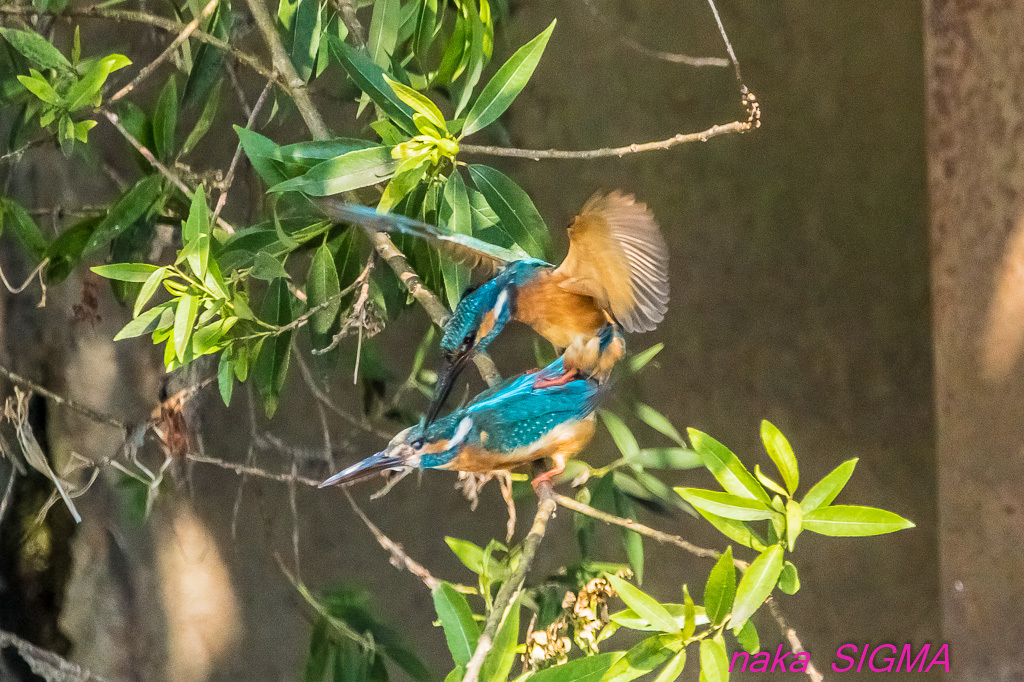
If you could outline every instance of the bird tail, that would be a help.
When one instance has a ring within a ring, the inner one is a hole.
[[[375,454],[355,464],[332,476],[319,484],[317,488],[322,488],[335,485],[354,483],[371,477],[388,469],[395,469],[408,468],[408,464],[401,458],[386,450]]]

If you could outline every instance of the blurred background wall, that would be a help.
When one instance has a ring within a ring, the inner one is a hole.
[[[634,351],[663,340],[667,347],[633,390],[677,423],[709,432],[748,459],[760,462],[759,420],[768,417],[789,437],[811,481],[855,456],[861,461],[841,501],[884,506],[918,523],[913,531],[853,542],[804,536],[798,551],[803,589],[782,603],[815,660],[827,670],[840,644],[939,642],[941,629],[926,189],[923,17],[918,3],[869,0],[853,3],[775,2],[724,2],[720,8],[750,87],[764,106],[763,127],[754,133],[619,159],[506,163],[552,226],[563,225],[595,189],[620,187],[638,194],[657,214],[672,250],[672,300],[668,316],[657,332],[629,340]],[[276,550],[291,564],[290,506],[287,486],[248,481],[232,532],[239,476],[209,467],[194,467],[190,486],[166,495],[146,528],[133,527],[118,516],[109,484],[80,501],[86,520],[72,542],[63,629],[74,645],[69,655],[100,672],[129,679],[279,680],[298,676],[310,625],[272,555]],[[735,79],[728,69],[684,67],[642,56],[615,38],[619,33],[652,48],[698,55],[724,54],[707,5],[697,1],[513,1],[512,21],[495,51],[505,54],[558,17],[559,23],[535,78],[506,118],[508,144],[533,148],[583,149],[657,140],[742,117]],[[112,345],[109,340],[127,317],[101,287],[100,322],[71,324],[71,310],[89,283],[69,279],[40,312],[21,299],[4,298],[4,358],[33,378],[136,421],[156,405],[161,379],[158,359],[143,342]],[[401,628],[438,672],[449,664],[429,594],[415,578],[394,568],[339,493],[298,490],[301,577],[313,588],[350,580],[370,587],[379,609]],[[438,575],[469,579],[442,541],[447,534],[481,542],[504,535],[505,509],[495,490],[488,490],[474,513],[443,472],[408,481],[381,500],[370,502],[365,487],[354,493],[380,527]],[[17,188],[32,205],[91,203],[98,184],[87,176],[62,177],[52,172],[61,162],[44,154],[25,166]],[[250,435],[243,391],[228,412],[211,393],[199,409],[207,455],[245,461]],[[676,597],[682,582],[706,575],[707,565],[648,542],[648,591]],[[268,428],[279,437],[314,451],[321,446],[319,419],[297,384]],[[426,328],[416,311],[389,327],[380,339],[397,368],[407,367],[412,353],[406,338]],[[574,552],[569,514],[561,512],[544,544],[537,576]],[[506,374],[532,362],[529,336],[503,338],[494,352]],[[690,518],[646,518],[705,545],[722,546],[721,538]],[[108,36],[111,48],[143,45],[155,56],[167,42],[163,36],[127,27]],[[373,452],[381,443],[335,423],[335,436],[358,452]],[[228,134],[210,142],[210,167],[225,167],[235,145]],[[336,401],[357,410],[360,398],[343,377],[332,389]],[[99,432],[86,448],[91,456],[107,456],[118,434]],[[82,439],[86,426],[66,418],[54,429],[63,442]],[[586,454],[595,464],[611,457],[610,442],[600,437]],[[294,115],[266,134],[283,138],[300,134]],[[669,482],[705,485],[711,480],[702,472],[681,472]],[[758,622],[764,644],[780,641],[773,621]],[[9,244],[3,242],[4,267],[18,267]],[[281,470],[291,463],[268,458],[258,464]],[[247,36],[244,45],[263,51],[256,35]],[[329,112],[331,93],[319,93]]]

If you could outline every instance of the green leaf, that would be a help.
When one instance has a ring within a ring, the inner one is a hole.
[[[803,517],[800,504],[794,500],[790,499],[786,505],[786,532],[789,550],[793,551],[796,539],[799,535],[802,529],[802,525]]]
[[[686,658],[686,652],[685,648],[675,655],[672,659],[662,670],[653,682],[673,682],[679,678],[685,666]]]
[[[520,622],[520,599],[517,598],[513,603],[494,639],[492,649],[487,654],[482,664],[479,679],[501,681],[507,680],[516,659],[516,648],[519,634]]]
[[[638,403],[636,407],[636,414],[642,421],[652,428],[673,440],[679,445],[684,446],[685,444],[681,435],[678,431],[665,416],[651,407],[642,403]]]
[[[450,232],[457,234],[472,235],[472,211],[466,186],[458,171],[454,170],[446,181],[443,197],[442,213],[444,218],[441,222]],[[443,258],[441,265],[442,275],[449,304],[452,310],[456,308],[463,293],[470,284],[470,271],[467,266],[450,258]]]
[[[779,513],[759,501],[726,493],[693,488],[675,488],[677,493],[697,509],[730,519],[746,521],[770,519],[774,516],[779,516]]]
[[[216,87],[223,78],[226,52],[217,46],[204,42],[196,50],[182,96],[182,107],[189,110],[197,103],[205,101],[212,89]],[[208,23],[207,32],[224,41],[228,41],[231,21],[231,3],[221,1],[215,8]]]
[[[630,583],[612,574],[608,574],[608,579],[622,601],[648,623],[664,632],[680,634],[681,631],[671,614],[657,601]]]
[[[160,195],[163,182],[162,176],[154,174],[142,178],[114,204],[96,228],[83,251],[84,256],[106,246],[114,239],[132,227],[149,212]]]
[[[799,471],[796,457],[787,439],[775,426],[766,420],[763,420],[761,426],[761,437],[767,452],[781,474],[788,490],[791,495],[795,493],[799,480]]]
[[[760,645],[759,636],[752,620],[747,620],[739,632],[735,634],[737,641],[744,651],[751,654],[757,653],[760,649]]]
[[[47,249],[46,256],[49,260],[45,273],[47,281],[54,283],[60,283],[81,263],[83,251],[95,229],[104,217],[97,215],[89,215],[66,229],[51,242]],[[116,286],[135,286],[117,283]]]
[[[786,489],[765,475],[760,469],[759,465],[755,465],[755,477],[764,487],[781,496],[785,496],[788,495]]]
[[[699,649],[700,653],[701,674],[700,678],[701,682],[728,682],[730,673],[727,654],[724,644],[719,638],[701,640]]]
[[[146,282],[153,273],[159,269],[157,266],[143,263],[120,263],[116,264],[92,267],[91,270],[95,273],[106,278],[120,281],[133,282]]]
[[[446,537],[445,541],[462,563],[474,573],[479,574],[483,572],[483,549],[471,542],[453,537]]]
[[[398,167],[399,161],[392,158],[390,147],[379,146],[349,152],[335,158],[323,161],[315,166],[303,175],[278,183],[270,188],[270,192],[299,191],[312,196],[326,196],[340,193],[378,183],[391,177]]]
[[[727,448],[709,435],[692,428],[687,430],[693,448],[701,457],[706,467],[726,490],[734,495],[740,496],[770,504],[769,496],[736,456]]]
[[[542,55],[556,23],[554,20],[546,30],[515,52],[509,59],[496,73],[484,88],[468,114],[462,135],[469,135],[485,127],[496,120],[503,113],[522,90],[531,77]]]
[[[178,118],[178,96],[176,78],[172,75],[168,80],[160,94],[153,117],[153,123],[154,139],[157,155],[160,159],[167,160],[173,158],[176,148],[175,140]]]
[[[202,277],[206,274],[209,250],[210,214],[206,201],[204,187],[200,184],[196,189],[193,195],[188,217],[183,226],[183,243],[186,249],[194,245],[194,251],[187,258],[190,267],[197,276]]]
[[[48,248],[47,240],[38,226],[22,205],[11,199],[0,197],[0,232],[5,226],[13,231],[16,238],[30,255],[38,262],[44,258]]]
[[[329,44],[332,52],[355,83],[387,116],[410,135],[418,134],[412,116],[413,110],[402,101],[384,79],[384,70],[369,57],[365,51],[357,50],[332,34],[329,38]]]
[[[63,54],[54,47],[47,39],[35,32],[10,28],[0,27],[0,33],[10,44],[13,48],[29,60],[44,68],[52,68],[67,73],[72,72],[72,65]]]
[[[195,295],[185,294],[178,301],[175,316],[173,337],[175,353],[179,360],[184,360],[198,310],[199,299]]]
[[[684,641],[688,639],[694,634],[697,623],[696,620],[696,608],[688,590],[688,586],[684,583],[683,587],[684,605],[684,623],[682,629],[682,637]]]
[[[290,355],[291,331],[267,337],[252,367],[252,371],[256,387],[262,398],[267,418],[271,418],[276,411],[280,394],[287,374]],[[292,321],[291,298],[286,278],[279,278],[271,282],[262,304],[260,318],[270,324],[283,326]]]
[[[630,372],[635,374],[645,367],[664,347],[664,343],[657,343],[632,357],[628,361]]]
[[[704,592],[704,601],[705,611],[713,626],[718,626],[731,611],[736,592],[736,580],[731,547],[728,547],[725,553],[720,556],[710,574]]]
[[[397,97],[407,104],[415,111],[426,117],[432,125],[442,132],[447,130],[444,117],[438,108],[431,100],[419,92],[399,82],[392,79],[385,74],[383,79],[394,91]]]
[[[644,573],[644,554],[642,536],[634,531],[622,527],[621,531],[624,548],[631,567],[638,583],[642,584]],[[622,482],[629,478],[613,475],[615,514],[623,518],[628,518],[635,521],[637,517],[632,501],[621,489]]]
[[[168,302],[149,309],[138,315],[132,320],[114,336],[114,341],[131,338],[150,333],[158,329],[161,323],[163,314],[171,309],[174,303]]]
[[[820,534],[837,537],[857,537],[884,534],[915,527],[914,523],[892,512],[872,507],[847,505],[835,505],[816,509],[803,516],[803,529]]]
[[[209,130],[216,117],[219,107],[222,88],[218,86],[212,89],[210,96],[206,100],[200,116],[181,149],[181,154],[184,155],[190,151],[202,140]]]
[[[138,316],[142,309],[154,294],[166,275],[167,271],[166,267],[160,267],[153,271],[143,284],[135,301],[133,312],[134,316]]]
[[[271,186],[279,184],[287,179],[279,167],[274,161],[280,159],[280,147],[270,139],[248,129],[235,125],[234,128],[244,151],[257,172],[266,183]]]
[[[615,414],[601,409],[600,415],[604,423],[617,447],[625,459],[630,462],[634,461],[639,454],[639,447],[635,438],[631,432],[621,419]]]
[[[22,85],[39,99],[48,104],[55,105],[59,104],[60,100],[59,96],[50,84],[39,72],[34,69],[30,69],[32,76],[18,75],[17,79]]]
[[[442,582],[433,592],[434,605],[444,631],[447,643],[455,665],[464,667],[471,658],[480,634],[479,628],[474,618],[465,596],[460,593],[448,582]]]
[[[804,516],[820,507],[828,506],[843,489],[851,477],[856,465],[859,460],[855,458],[844,462],[827,475],[810,489],[801,502],[801,506]]]
[[[794,594],[800,589],[800,582],[797,570],[794,564],[787,560],[784,564],[779,580],[779,589],[783,592],[790,595]]]
[[[459,118],[468,104],[474,89],[478,83],[484,67],[489,59],[489,55],[485,54],[484,47],[487,32],[481,18],[475,2],[462,3],[461,9],[469,24],[469,34],[468,51],[465,55],[467,59],[461,82],[454,84],[453,91],[455,98],[454,118]]]
[[[64,96],[64,102],[68,111],[75,111],[92,103],[97,100],[102,87],[110,73],[130,65],[131,61],[125,56],[118,54],[111,54],[98,60],[92,64],[80,80],[71,87]]]
[[[322,245],[316,251],[312,260],[306,282],[307,304],[310,310],[320,308],[312,315],[311,326],[314,332],[320,334],[326,333],[331,327],[340,310],[341,302],[339,279],[332,255],[326,245]]]
[[[400,163],[378,202],[377,210],[382,213],[389,212],[407,195],[414,190],[426,174],[430,164],[423,157],[414,157],[405,160]]]
[[[278,278],[288,278],[289,275],[280,261],[265,251],[261,251],[256,253],[254,260],[253,266],[249,274],[254,278],[266,281],[272,281]]]
[[[599,682],[605,673],[619,658],[623,656],[623,652],[610,652],[602,654],[575,659],[564,664],[548,668],[537,672],[529,678],[529,682]]]
[[[691,469],[703,466],[702,460],[696,452],[687,448],[651,448],[640,450],[635,460],[637,464],[645,468],[664,469],[668,468],[681,469]]]
[[[231,356],[231,351],[229,347],[222,352],[218,366],[218,382],[219,392],[226,407],[230,405],[234,383],[234,362]]]
[[[613,663],[602,678],[602,682],[627,682],[648,673],[664,663],[682,649],[683,643],[678,635],[662,633],[650,636],[634,646],[623,656]]]
[[[437,21],[437,0],[420,0],[414,36],[415,54],[422,59],[426,54],[434,40]]]
[[[395,50],[400,22],[400,0],[374,0],[373,9],[366,47],[371,60],[380,67],[387,67]]]
[[[97,121],[85,119],[87,120],[79,121],[74,124],[74,133],[75,139],[86,144],[88,141],[88,131],[97,125]]]
[[[515,242],[531,256],[537,258],[542,258],[547,237],[547,227],[529,196],[511,179],[491,167],[480,165],[469,165],[468,170],[475,184],[499,218],[502,226],[511,236]]]
[[[291,47],[291,60],[300,78],[304,81],[308,81],[312,75],[319,51],[322,28],[321,5],[320,0],[299,0],[294,16],[294,29]]]
[[[782,571],[784,550],[781,544],[775,544],[763,551],[751,564],[742,578],[738,586],[730,623],[733,630],[738,632],[749,618],[756,612],[772,592]]]

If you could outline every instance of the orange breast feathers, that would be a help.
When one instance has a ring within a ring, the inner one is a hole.
[[[512,469],[525,463],[545,458],[572,458],[590,442],[595,430],[595,418],[592,414],[584,419],[570,423],[557,426],[532,444],[504,453],[488,450],[485,437],[483,446],[474,444],[465,446],[459,453],[444,469],[480,473],[503,469]]]
[[[559,281],[550,270],[538,274],[531,282],[518,288],[515,318],[529,325],[553,344],[556,348],[564,349],[580,336],[592,337],[606,321],[606,317],[593,297],[572,292],[560,286]]]

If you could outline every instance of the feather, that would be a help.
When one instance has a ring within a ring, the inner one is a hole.
[[[636,202],[633,196],[615,191],[607,194],[596,194],[588,200],[569,228],[570,247],[566,258],[553,274],[553,279],[567,291],[593,297],[600,307],[609,310],[627,332],[651,331],[664,319],[669,296],[667,247],[655,221],[645,204]]]

